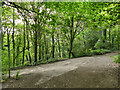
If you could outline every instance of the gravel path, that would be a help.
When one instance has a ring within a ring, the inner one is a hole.
[[[118,65],[114,63],[113,62],[113,58],[109,57],[118,54],[116,53],[107,53],[109,54],[102,55],[98,55],[90,57],[83,57],[79,58],[71,59],[64,61],[53,63],[41,65],[28,67],[23,69],[17,70],[12,71],[12,76],[14,76],[18,70],[20,73],[21,79],[17,80],[13,79],[7,80],[7,81],[3,83],[3,88],[24,88],[113,88],[117,86],[118,84],[117,69]]]

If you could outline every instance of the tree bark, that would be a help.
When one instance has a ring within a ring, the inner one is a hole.
[[[111,47],[111,32],[109,27],[109,47]]]
[[[106,35],[107,35],[106,31],[108,30],[104,29],[103,32],[104,38],[103,43],[105,43],[106,39]]]
[[[112,36],[112,49],[114,46],[114,36]]]
[[[39,61],[41,61],[41,42],[39,42]]]
[[[32,61],[31,58],[29,47],[30,45],[29,38],[29,34],[28,29],[29,31],[28,24],[26,21],[26,25],[27,37],[27,43],[28,51],[28,55],[29,59],[28,60],[30,61],[30,65]]]
[[[61,57],[61,53],[60,46],[59,36],[59,32],[57,35],[58,39],[58,47],[59,53],[59,57]]]
[[[45,46],[45,59],[48,60],[48,55],[47,57],[48,52],[48,48],[46,38],[46,32],[44,35],[44,40],[45,44],[44,42]]]
[[[118,36],[117,34],[118,38],[118,53],[120,54],[119,52],[120,48],[120,38],[119,34],[120,36],[120,31],[118,29]]]
[[[9,33],[7,28],[7,39],[8,49],[8,53],[9,65],[9,79],[10,77],[10,46]]]
[[[55,50],[54,39],[54,32],[53,30],[52,37],[52,58],[56,57],[54,55]]]
[[[72,51],[73,45],[73,39],[74,41],[73,32],[74,27],[73,29],[74,22],[73,18],[74,20],[74,16],[73,15],[71,19],[72,23],[70,30],[70,37],[71,35],[70,41],[70,45],[69,54],[69,58],[71,58]]]
[[[14,25],[15,27],[14,18],[14,7],[13,10],[13,31],[12,35],[13,47],[13,67],[14,69],[15,61],[15,46],[14,33]]]
[[[19,37],[18,35],[17,39],[18,38],[17,44],[18,42],[17,51],[17,57],[19,54],[19,50],[20,52],[19,48],[21,43],[21,36]],[[18,60],[19,62],[19,58],[17,58],[16,61],[16,65],[19,65]]]
[[[1,45],[1,50],[3,50],[3,34],[2,23],[1,25],[2,19],[1,21],[2,18],[0,16],[0,30],[1,28],[0,39],[1,44],[0,47]],[[4,15],[4,8],[2,4],[2,16],[6,17]],[[1,7],[1,3],[0,5]]]
[[[24,41],[23,52],[23,57],[22,64],[24,64],[24,60],[25,52],[25,44],[26,46],[25,37],[25,22],[24,24],[24,39],[23,37]]]
[[[35,30],[35,35],[34,33],[35,39],[35,44],[34,42],[35,46],[35,62],[37,62],[37,30]]]
[[[85,40],[84,40],[84,46],[84,47],[86,51],[86,47]],[[83,40],[84,38],[85,39],[84,31],[83,32]]]

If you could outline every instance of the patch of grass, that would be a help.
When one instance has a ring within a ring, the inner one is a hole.
[[[19,74],[20,73],[19,70],[16,74],[16,80],[20,79],[21,78]]]

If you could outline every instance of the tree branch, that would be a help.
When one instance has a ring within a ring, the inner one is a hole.
[[[24,10],[30,13],[32,12],[39,14],[39,13],[33,10],[29,10],[29,9],[24,8],[16,4],[15,4],[15,2],[9,2],[8,0],[4,0],[2,3],[4,5],[4,4],[8,6],[10,6],[16,8],[17,10],[19,8],[23,10]],[[7,1],[7,3],[5,3],[4,1]],[[9,3],[8,5],[7,3]],[[10,4],[10,5],[9,5]]]

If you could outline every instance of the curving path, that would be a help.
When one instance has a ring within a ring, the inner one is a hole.
[[[23,69],[20,69],[20,73],[21,79],[17,80],[11,79],[3,83],[3,88],[19,88],[17,87],[24,88],[113,88],[117,86],[118,84],[117,69],[118,65],[114,63],[113,62],[113,58],[109,57],[118,54],[116,53],[107,53],[109,54],[102,55],[98,55],[90,57],[83,57],[79,58],[71,59],[64,61],[53,63],[41,65],[28,67]],[[12,70],[12,76],[14,76],[18,70],[14,70],[13,72]]]

